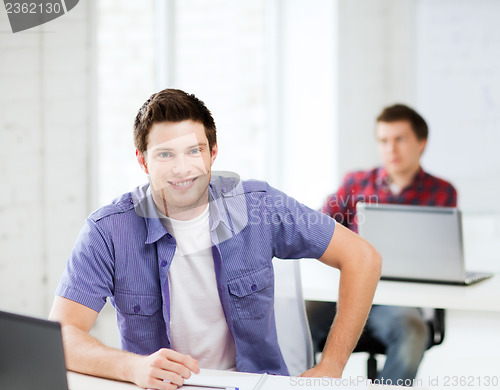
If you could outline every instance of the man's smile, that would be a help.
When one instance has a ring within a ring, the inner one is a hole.
[[[169,184],[175,188],[184,189],[186,189],[190,187],[198,178],[199,177],[194,177],[196,178],[187,179],[180,181],[168,181]]]

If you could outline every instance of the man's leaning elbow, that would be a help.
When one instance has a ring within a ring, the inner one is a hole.
[[[382,267],[382,257],[380,253],[370,244],[367,241],[367,252],[365,257],[364,255],[364,258],[365,266],[369,268],[373,274],[375,274],[380,278],[381,271]]]

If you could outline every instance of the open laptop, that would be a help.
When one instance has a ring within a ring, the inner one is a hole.
[[[358,229],[360,235],[372,244],[382,254],[383,262],[381,279],[464,285],[471,285],[494,275],[488,273],[466,272],[464,260],[461,214],[458,208],[444,207],[414,206],[387,204],[371,204],[361,202],[357,203]]]
[[[68,390],[62,339],[61,328],[59,323],[46,320],[0,311],[0,389],[8,389],[37,390],[41,389],[62,390]]]

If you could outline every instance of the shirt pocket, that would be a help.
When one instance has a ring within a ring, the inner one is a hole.
[[[273,306],[274,284],[273,285],[274,276],[271,268],[267,267],[253,272],[231,280],[228,284],[231,299],[235,306],[239,318],[244,319],[259,319],[263,317],[272,310]]]
[[[123,338],[134,342],[148,340],[157,336],[158,331],[161,329],[161,324],[163,320],[162,305],[162,299],[161,295],[145,295],[129,292],[117,291],[115,294],[115,307],[117,311],[117,322]]]

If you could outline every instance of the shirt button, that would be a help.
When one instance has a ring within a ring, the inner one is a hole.
[[[221,192],[223,193],[226,193],[226,188],[221,188]]]
[[[141,308],[140,305],[136,305],[135,307],[134,305],[133,311],[134,309],[134,313],[136,313],[136,314],[140,312]]]
[[[252,291],[256,291],[257,290],[257,286],[255,283],[251,285],[251,289]]]
[[[167,261],[162,261],[160,265],[162,266],[160,267],[165,267],[167,265]]]

